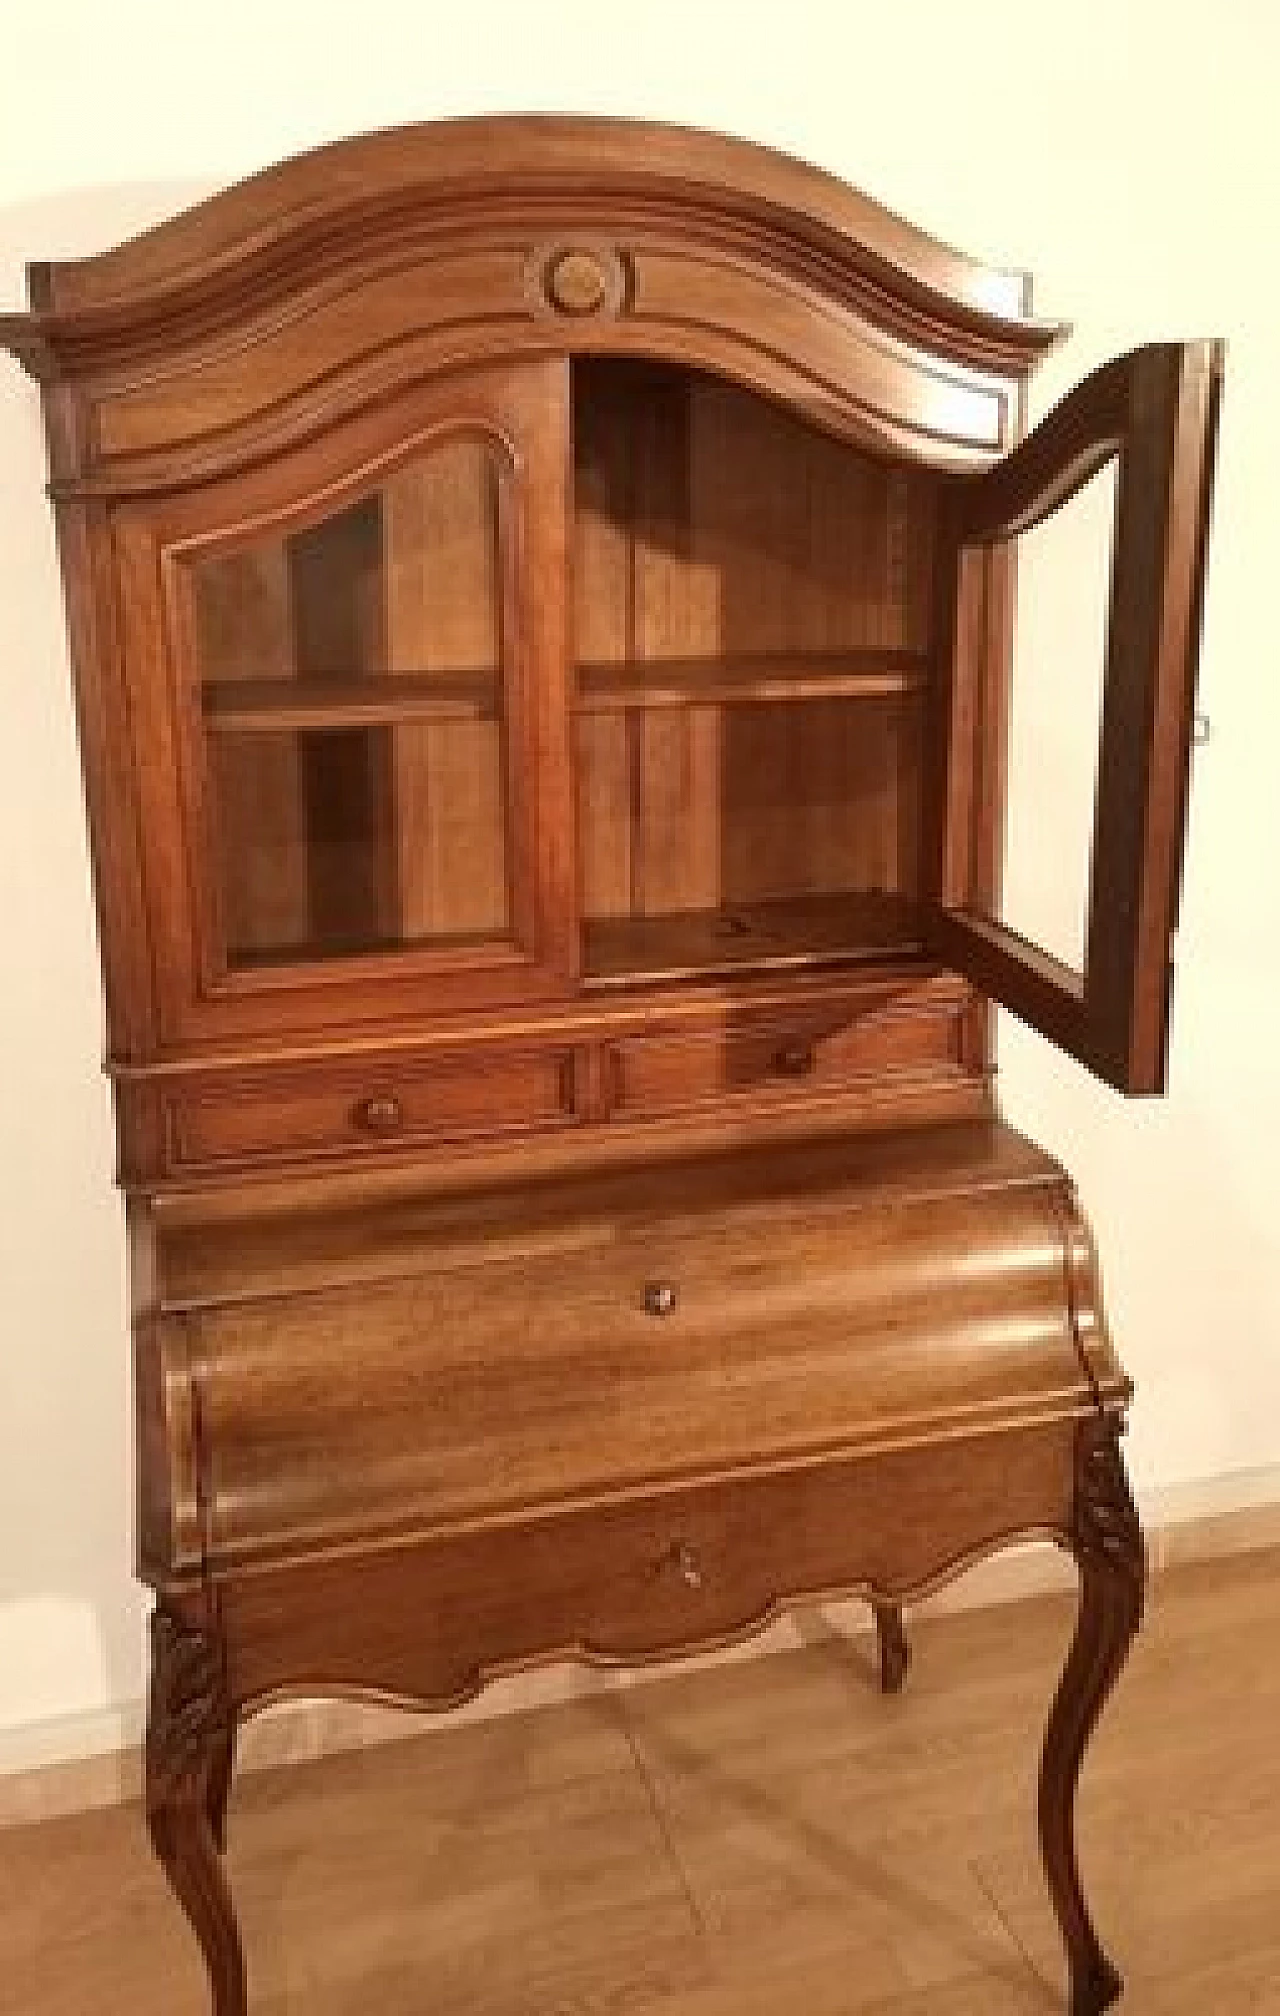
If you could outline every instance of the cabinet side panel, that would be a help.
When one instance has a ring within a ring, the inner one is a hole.
[[[106,994],[109,1056],[125,1063],[143,1059],[154,1042],[156,1018],[155,980],[147,916],[135,756],[125,693],[121,618],[108,509],[95,501],[60,499],[57,506],[56,525],[64,583],[77,727],[89,819],[94,889]],[[55,411],[68,396],[56,393],[45,402],[51,435],[56,431]]]

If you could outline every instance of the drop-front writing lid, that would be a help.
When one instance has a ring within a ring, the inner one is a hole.
[[[707,1157],[661,1171],[630,1170],[587,1186],[580,1179],[277,1221],[159,1229],[164,1296],[182,1323],[161,1325],[160,1352],[174,1382],[195,1354],[202,1368],[199,1500],[211,1557],[226,1567],[263,1553],[511,1516],[544,1503],[613,1497],[704,1475],[818,1461],[830,1455],[902,1446],[940,1429],[977,1431],[1094,1407],[1126,1390],[1103,1329],[1091,1252],[1056,1165],[1002,1128],[930,1129],[774,1154]]]

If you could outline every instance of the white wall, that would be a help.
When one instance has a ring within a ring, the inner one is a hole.
[[[1170,1099],[1127,1107],[1014,1027],[1002,1039],[1006,1109],[1069,1160],[1098,1226],[1120,1347],[1138,1383],[1131,1457],[1144,1493],[1280,1462],[1280,1076],[1266,992],[1280,935],[1274,750],[1280,745],[1280,673],[1273,650],[1275,472],[1280,469],[1280,283],[1274,273],[1280,14],[1264,0],[1082,0],[1048,11],[1014,0],[748,6],[743,0],[468,0],[464,7],[367,0],[359,7],[227,0],[200,14],[138,0],[0,5],[0,303],[20,305],[24,260],[95,250],[237,175],[311,144],[374,125],[486,109],[607,110],[722,127],[808,155],[971,252],[1033,268],[1042,309],[1073,318],[1077,336],[1046,373],[1036,408],[1110,348],[1158,335],[1222,333],[1231,341],[1201,689],[1215,729],[1194,788]],[[0,371],[0,939],[0,1735],[13,1755],[38,1752],[28,1726],[103,1714],[142,1691],[141,1603],[130,1582],[128,1394],[120,1213],[111,1190],[109,1101],[99,1076],[100,1004],[65,648],[35,392],[14,368]],[[91,1725],[65,1723],[43,1747],[72,1746]],[[1056,840],[1033,796],[1039,844],[1052,860]]]

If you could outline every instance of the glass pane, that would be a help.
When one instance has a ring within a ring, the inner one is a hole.
[[[1080,974],[1084,971],[1118,468],[1113,459],[1061,508],[1015,542],[1018,582],[1007,761],[1007,818],[999,921]]]
[[[499,482],[485,446],[460,438],[400,468],[375,491],[314,526],[200,559],[192,564],[192,607],[207,746],[211,833],[225,953],[229,965],[504,937],[511,929],[500,610]]]
[[[510,931],[504,857],[499,724],[491,721],[218,735],[213,738],[212,767],[223,929],[229,965],[362,953],[416,944],[501,939]]]

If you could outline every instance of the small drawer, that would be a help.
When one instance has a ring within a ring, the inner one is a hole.
[[[623,1039],[614,1048],[613,1093],[617,1110],[656,1114],[689,1104],[744,1100],[766,1103],[831,1092],[884,1074],[953,1075],[961,1063],[963,1034],[960,1006],[953,998],[902,1008],[871,1007],[861,998],[798,1007],[791,1015],[748,1010],[680,1031]]]
[[[598,1501],[524,1521],[485,1525],[408,1545],[361,1549],[226,1576],[219,1585],[233,1697],[247,1700],[285,1687],[297,1677],[299,1643],[307,1646],[311,1671],[331,1687],[365,1686],[444,1706],[475,1690],[482,1676],[579,1649],[602,1660],[631,1660],[688,1652],[724,1643],[764,1625],[785,1602],[820,1600],[838,1591],[914,1590],[944,1578],[958,1560],[988,1553],[1003,1540],[1070,1523],[1076,1423],[1069,1417],[909,1448],[771,1472],[766,1468],[634,1502]],[[350,1630],[352,1608],[381,1620],[377,1634]],[[484,1602],[459,1601],[459,1591],[484,1590]]]
[[[294,1074],[176,1097],[169,1106],[170,1157],[179,1166],[358,1151],[401,1142],[450,1142],[472,1136],[483,1139],[570,1122],[573,1116],[573,1061],[571,1052],[554,1050],[488,1056],[478,1049],[466,1061],[397,1065],[393,1059],[373,1064],[360,1077],[344,1072]]]

